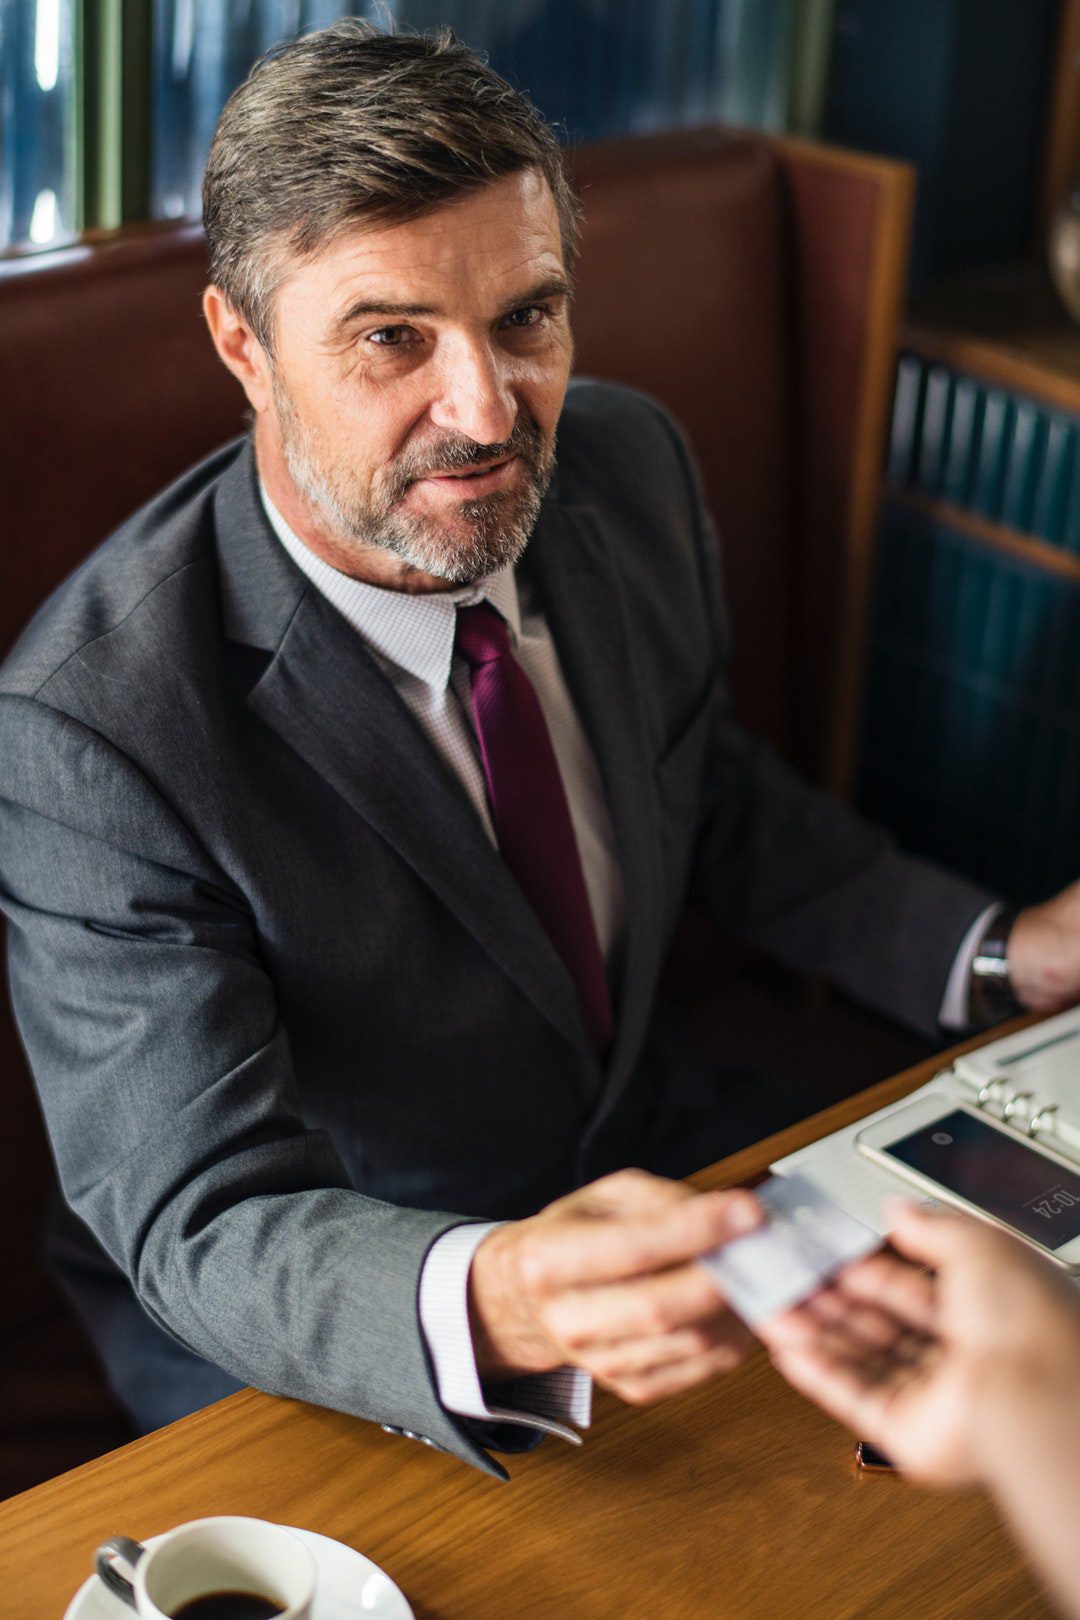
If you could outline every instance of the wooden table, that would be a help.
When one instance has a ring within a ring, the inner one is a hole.
[[[1051,1615],[987,1503],[978,1496],[933,1497],[894,1477],[856,1474],[850,1435],[787,1388],[760,1352],[734,1375],[650,1410],[631,1409],[600,1393],[591,1432],[582,1451],[550,1440],[533,1454],[511,1460],[512,1484],[502,1485],[451,1458],[328,1410],[246,1391],[0,1505],[0,1610],[5,1620],[56,1620],[88,1570],[94,1546],[115,1531],[145,1538],[187,1518],[220,1513],[250,1514],[323,1532],[358,1548],[383,1566],[406,1592],[419,1620],[653,1620],[731,1620],[867,1616],[913,1620]],[[923,1084],[938,1064],[917,1067],[715,1166],[695,1179],[710,1187],[747,1180],[782,1155]]]

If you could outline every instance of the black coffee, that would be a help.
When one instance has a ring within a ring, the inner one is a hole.
[[[238,1591],[221,1591],[192,1599],[174,1612],[174,1620],[271,1620],[285,1612],[277,1601],[253,1593]]]

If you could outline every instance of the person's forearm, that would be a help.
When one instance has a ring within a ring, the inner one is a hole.
[[[1026,1393],[1011,1396],[1002,1393],[988,1408],[982,1444],[987,1484],[1019,1541],[1068,1614],[1080,1618],[1080,1548],[1075,1531],[1080,1518],[1080,1388],[1065,1389],[1044,1383],[1035,1395],[1026,1394],[1033,1386],[1025,1379]]]

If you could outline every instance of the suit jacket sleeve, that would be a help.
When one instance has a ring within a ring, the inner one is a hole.
[[[497,1474],[501,1471],[439,1403],[418,1323],[418,1280],[427,1249],[459,1217],[398,1207],[354,1192],[327,1135],[301,1122],[287,1038],[244,901],[155,789],[114,747],[77,722],[29,697],[0,699],[0,890],[9,920],[9,958],[14,1007],[38,1086],[65,1196],[131,1282],[149,1316],[183,1343],[249,1384],[411,1430]]]
[[[805,782],[766,744],[750,735],[732,718],[724,674],[730,638],[721,587],[718,543],[705,507],[696,470],[681,434],[664,415],[682,467],[698,549],[702,592],[712,619],[717,658],[715,686],[709,708],[710,741],[699,800],[700,816],[689,897],[718,925],[799,971],[823,976],[856,999],[934,1039],[940,1035],[939,1014],[950,969],[971,922],[997,896],[927,861],[900,853],[886,832]]]

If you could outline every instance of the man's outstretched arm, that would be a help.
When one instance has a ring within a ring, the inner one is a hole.
[[[400,1207],[355,1192],[326,1133],[305,1127],[285,1030],[245,901],[154,788],[117,750],[83,726],[26,698],[0,703],[0,893],[7,916],[14,1004],[43,1103],[66,1199],[129,1279],[144,1309],[167,1332],[246,1383],[408,1429],[494,1472],[501,1472],[441,1400],[417,1311],[424,1263],[434,1243],[463,1217]],[[581,1367],[632,1401],[659,1398],[735,1364],[747,1339],[691,1260],[739,1229],[739,1195],[695,1194],[685,1186],[630,1172],[574,1193],[533,1217],[490,1232],[472,1262],[470,1303],[480,1376],[491,1382],[569,1364]]]
[[[416,1316],[420,1273],[430,1245],[461,1216],[398,1207],[355,1192],[327,1135],[304,1125],[286,1034],[245,902],[154,788],[121,754],[85,727],[27,698],[0,701],[0,898],[7,916],[13,1003],[44,1108],[65,1198],[128,1278],[148,1315],[179,1340],[246,1383],[410,1429],[486,1467],[494,1466],[439,1401]]]

